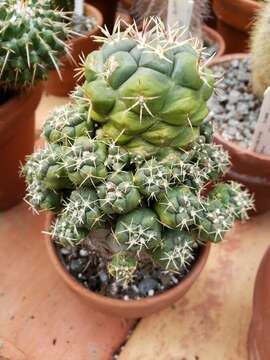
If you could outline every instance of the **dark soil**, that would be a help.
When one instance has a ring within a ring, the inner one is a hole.
[[[190,270],[194,264],[198,259],[201,252],[201,247],[195,250],[193,261],[185,272],[172,274],[164,273],[159,267],[154,267],[152,263],[147,263],[140,267],[138,269],[135,274],[136,281],[126,287],[116,282],[114,278],[109,275],[104,260],[84,247],[83,246],[79,246],[72,248],[64,248],[56,244],[56,249],[58,256],[66,269],[73,277],[85,287],[98,294],[114,298],[127,300],[132,299],[139,299],[161,293],[172,287],[176,286],[185,276]]]

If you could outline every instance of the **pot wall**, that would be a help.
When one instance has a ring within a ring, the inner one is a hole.
[[[74,62],[69,58],[65,56],[62,60],[62,68],[61,66],[62,81],[59,77],[58,74],[55,70],[51,72],[48,79],[45,83],[45,91],[49,94],[57,96],[67,96],[75,87],[77,83],[80,84],[81,82],[77,81],[74,76],[78,67],[80,63],[80,57],[83,53],[85,56],[99,47],[99,43],[93,41],[91,36],[100,34],[98,27],[103,25],[103,18],[101,12],[96,8],[87,4],[86,3],[85,7],[87,15],[95,17],[97,21],[97,25],[95,29],[86,36],[77,37],[72,39],[69,43],[71,47],[71,54]]]
[[[104,19],[104,23],[108,28],[111,33],[112,30],[114,25],[118,0],[109,0],[111,1],[105,0],[87,0],[86,2],[100,10],[102,14]]]
[[[203,247],[200,257],[186,277],[176,286],[161,294],[139,300],[131,300],[127,301],[106,297],[95,293],[85,288],[74,279],[63,266],[56,254],[54,245],[49,235],[45,235],[45,244],[51,260],[56,270],[63,280],[76,294],[83,301],[89,304],[93,308],[98,311],[113,316],[123,318],[141,318],[163,309],[171,305],[180,299],[189,289],[196,280],[206,263],[210,249],[210,243]],[[52,216],[47,216],[47,228],[49,228],[52,220]]]
[[[270,329],[270,247],[264,257],[259,268],[256,279],[254,292],[253,305],[253,314],[250,326],[248,340],[248,360],[270,360],[270,343],[269,339]]]
[[[213,8],[215,13],[217,17],[217,29],[224,39],[226,44],[226,53],[232,53],[247,52],[249,47],[249,32],[251,28],[256,13],[260,10],[261,6],[258,2],[251,0],[213,0]]]
[[[19,176],[20,167],[25,161],[25,157],[33,152],[35,136],[35,111],[40,101],[43,89],[41,85],[38,86],[28,91],[24,94],[17,96],[0,106],[0,162],[1,166],[0,187],[0,210],[5,210],[19,202],[25,194],[25,185],[24,178]]]

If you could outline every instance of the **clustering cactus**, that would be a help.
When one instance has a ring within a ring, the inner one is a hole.
[[[252,85],[254,93],[259,97],[263,97],[265,91],[270,85],[270,44],[264,39],[267,39],[269,34],[270,24],[270,3],[268,0],[262,7],[253,28],[251,39],[251,47],[250,45],[251,56]]]
[[[59,68],[60,66],[59,58],[69,53],[68,47],[65,43],[70,33],[70,31],[67,21],[69,20],[66,14],[59,10],[52,9],[50,0],[2,0],[0,3],[0,17],[1,27],[0,40],[1,44],[0,53],[0,86],[5,89],[12,90],[20,89],[24,87],[33,86],[38,80],[46,80],[50,70],[56,69],[61,77]]]
[[[76,246],[91,242],[92,246],[99,249],[106,243],[108,273],[118,281],[124,284],[136,281],[136,270],[145,260],[167,272],[185,272],[194,260],[196,248],[206,241],[219,242],[237,219],[246,219],[248,210],[253,207],[249,194],[237,183],[217,183],[218,178],[223,175],[229,165],[228,156],[220,146],[212,144],[212,125],[204,122],[207,112],[207,100],[211,95],[215,79],[205,67],[201,52],[191,40],[182,40],[178,29],[170,28],[166,29],[158,19],[150,19],[148,31],[138,32],[134,24],[121,33],[120,23],[116,23],[114,34],[96,39],[105,42],[102,47],[88,56],[84,65],[85,84],[74,93],[72,103],[52,113],[44,127],[44,133],[49,143],[48,147],[32,155],[23,169],[29,188],[26,200],[37,210],[49,209],[56,212],[56,218],[50,230],[52,238],[63,246]],[[96,244],[92,231],[99,228],[111,228],[111,236]]]

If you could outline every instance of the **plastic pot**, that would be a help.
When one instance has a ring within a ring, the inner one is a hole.
[[[217,58],[221,56],[225,53],[225,42],[221,35],[218,32],[206,25],[203,25],[202,30],[205,37],[207,38],[215,44],[217,44],[218,51],[217,52],[215,56],[215,58]]]
[[[63,280],[81,299],[83,301],[88,303],[90,307],[100,312],[113,316],[124,318],[141,318],[163,309],[171,305],[180,299],[186,293],[196,280],[204,267],[208,257],[210,249],[210,243],[203,247],[197,260],[190,271],[181,281],[178,285],[168,290],[161,294],[146,298],[147,299],[134,300],[124,301],[126,300],[115,299],[101,295],[87,289],[73,278],[65,268],[56,253],[54,244],[49,235],[45,235],[45,241],[48,253],[52,263],[58,273]],[[47,215],[47,227],[48,229],[53,218],[52,215]]]
[[[226,53],[232,53],[247,52],[249,47],[248,45],[249,41],[249,32],[251,28],[253,20],[257,13],[261,8],[262,5],[258,2],[253,0],[213,0],[213,8],[215,13],[217,17],[217,29],[224,39],[226,44]]]
[[[255,205],[257,213],[262,213],[270,209],[270,156],[264,155],[242,148],[234,143],[225,139],[219,134],[215,133],[215,142],[222,145],[224,148],[229,153],[232,165],[225,177],[227,179],[239,182],[245,185],[255,196]],[[211,66],[224,63],[236,59],[242,59],[246,57],[246,54],[235,54],[233,55],[226,55],[213,60]]]
[[[25,157],[33,152],[35,136],[35,111],[41,98],[43,88],[40,83],[38,86],[12,98],[0,106],[0,162],[1,166],[0,187],[0,210],[5,210],[19,202],[23,197],[25,193],[25,183],[23,178],[19,176],[20,167],[25,161]]]
[[[55,70],[50,72],[48,80],[44,82],[45,84],[45,91],[49,94],[57,96],[67,96],[75,87],[78,82],[74,76],[76,72],[75,73],[75,69],[78,68],[80,61],[80,56],[84,54],[85,56],[94,50],[98,48],[99,43],[93,41],[91,36],[99,34],[100,30],[98,27],[103,25],[103,17],[100,11],[96,8],[90,5],[85,4],[85,13],[87,16],[91,16],[95,17],[97,24],[95,28],[91,32],[84,36],[78,37],[74,37],[67,43],[71,48],[71,55],[75,62],[73,62],[70,58],[66,56],[61,59],[62,66],[61,69],[62,81],[59,77],[58,74]]]

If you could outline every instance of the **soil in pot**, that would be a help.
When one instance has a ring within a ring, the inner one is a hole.
[[[202,251],[202,246],[194,250],[194,258],[186,268],[185,272],[179,273],[167,273],[163,271],[159,267],[155,266],[150,262],[146,262],[137,269],[134,275],[134,282],[128,285],[124,286],[119,283],[108,273],[106,265],[103,259],[92,249],[86,244],[76,247],[64,247],[57,245],[55,248],[58,256],[61,262],[70,275],[86,288],[98,294],[116,299],[129,300],[136,300],[153,296],[164,292],[180,283],[190,271],[200,256]]]
[[[83,36],[74,36],[69,42],[71,49],[71,53],[72,59],[68,57],[64,57],[62,60],[62,67],[61,69],[62,81],[59,77],[58,73],[55,71],[51,72],[48,79],[45,83],[45,89],[47,93],[57,96],[66,96],[75,88],[76,84],[81,82],[76,80],[75,76],[76,74],[76,69],[79,65],[81,57],[85,56],[98,47],[98,43],[93,41],[92,36],[94,35],[98,35],[99,31],[98,26],[102,26],[103,22],[103,18],[101,12],[93,6],[86,4],[85,7],[85,15],[82,17],[73,17],[73,31]]]

